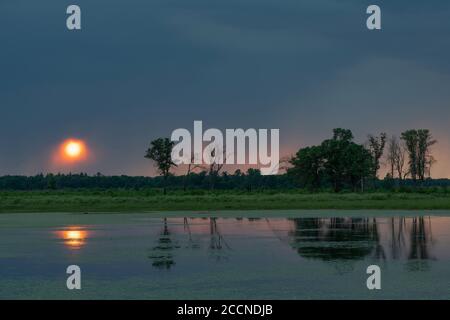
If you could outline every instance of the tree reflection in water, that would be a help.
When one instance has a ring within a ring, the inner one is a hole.
[[[200,247],[199,244],[194,241],[191,230],[189,220],[188,218],[184,218],[183,220],[184,232],[188,234],[188,243],[186,247],[186,248],[197,249]]]
[[[408,260],[410,260],[408,264],[408,269],[416,271],[419,270],[429,270],[428,260],[432,259],[429,252],[431,246],[433,242],[432,238],[431,225],[431,219],[428,218],[428,228],[424,217],[415,217],[412,221],[412,225],[410,235],[410,248],[408,252]]]
[[[215,258],[218,261],[229,259],[227,254],[226,249],[231,249],[227,243],[221,233],[218,227],[217,222],[217,218],[210,218],[210,243],[209,248],[211,257]]]
[[[374,251],[377,244],[377,229],[373,226],[373,222],[366,218],[332,218],[328,219],[314,218],[299,218],[293,220],[295,228],[290,235],[293,239],[291,244],[303,258],[319,259],[327,261],[334,260],[350,260],[361,259]]]
[[[163,229],[159,236],[157,241],[157,245],[152,248],[149,257],[152,261],[152,265],[156,268],[161,269],[170,269],[175,263],[173,250],[180,247],[177,242],[172,239],[172,235],[169,230],[168,225],[167,218],[163,218]]]
[[[433,259],[430,255],[430,248],[433,244],[430,218],[426,224],[426,217],[419,217],[409,218],[401,217],[399,218],[390,218],[388,225],[389,230],[379,221],[375,218],[302,218],[292,219],[294,226],[293,230],[289,232],[290,244],[302,257],[309,259],[320,259],[326,261],[337,261],[341,262],[363,259],[367,257],[384,261],[388,256],[393,259],[403,259],[408,260],[408,268],[419,270],[427,267],[427,260]],[[383,235],[388,238],[388,242],[381,241]],[[379,230],[384,227],[383,231]]]
[[[393,259],[397,259],[401,258],[401,253],[405,251],[406,243],[404,232],[406,228],[406,221],[404,217],[402,217],[397,219],[395,218],[390,218],[391,240],[391,255]],[[396,220],[399,222],[396,224]]]
[[[169,229],[168,222],[168,218],[163,218],[163,230],[158,234],[157,245],[151,248],[148,258],[152,260],[152,266],[159,269],[164,269],[168,270],[176,264],[174,258],[175,250],[182,247],[185,249],[199,249],[200,245],[194,238],[195,233],[192,232],[190,220],[195,220],[188,218],[183,218],[183,231],[187,236],[187,243],[186,245],[175,239],[175,234]],[[217,218],[207,218],[205,217],[200,220],[209,220],[209,232],[205,234],[209,235],[209,240],[208,251],[213,258],[218,261],[225,260],[228,258],[227,251],[230,247],[225,240],[218,226]],[[204,230],[199,233],[205,235]]]
[[[294,248],[301,257],[308,259],[316,259],[329,262],[335,262],[336,269],[342,272],[352,268],[356,260],[370,259],[377,261],[386,261],[387,259],[408,261],[406,267],[410,270],[423,270],[428,268],[428,261],[433,258],[431,253],[433,244],[431,228],[431,219],[423,217],[373,218],[335,217],[333,218],[298,218],[288,219],[292,227],[288,229],[275,230],[272,225],[270,219],[265,219],[267,225],[278,239]],[[179,229],[184,236],[176,240],[174,232],[169,229],[167,217],[163,219],[163,230],[158,234],[157,245],[151,248],[150,258],[154,267],[161,269],[169,269],[175,265],[174,256],[175,250],[179,248],[188,249],[200,249],[204,238],[206,249],[210,256],[218,261],[228,260],[230,248],[220,229],[220,219],[203,217],[199,219],[203,223],[193,223],[193,219],[183,218],[183,229],[173,228],[176,233]],[[245,228],[252,228],[253,221],[256,225],[261,218],[250,218]],[[187,243],[181,246],[179,241],[186,239]],[[237,217],[236,222],[245,221]],[[200,236],[199,241],[195,241],[196,236]]]
[[[432,240],[431,239],[431,234],[429,238],[426,230],[424,217],[417,218],[413,218],[412,225],[412,230],[410,234],[410,238],[411,246],[408,256],[409,259],[418,259],[423,260],[429,259],[428,239]]]

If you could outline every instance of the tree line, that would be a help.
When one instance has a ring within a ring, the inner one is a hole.
[[[204,171],[192,172],[186,177],[185,175],[170,175],[165,179],[161,176],[152,177],[138,176],[106,176],[99,173],[95,175],[89,175],[85,173],[73,174],[40,174],[33,176],[0,176],[0,190],[54,190],[77,189],[98,189],[102,190],[113,189],[145,190],[152,189],[158,189],[162,192],[164,188],[185,192],[200,190],[211,190],[211,178],[208,172]],[[298,184],[290,177],[285,174],[281,175],[264,176],[256,169],[250,169],[245,172],[237,170],[233,173],[229,173],[225,171],[218,174],[215,180],[214,189],[221,190],[241,190],[245,191],[268,190],[285,190],[298,188]]]
[[[287,176],[292,178],[301,186],[313,190],[319,190],[330,186],[336,192],[348,188],[354,191],[361,190],[374,185],[381,167],[385,148],[387,142],[387,155],[386,160],[389,164],[390,171],[385,179],[393,179],[404,180],[409,176],[414,183],[418,180],[423,182],[427,178],[431,178],[431,167],[436,161],[431,154],[431,146],[436,143],[428,129],[410,129],[401,134],[400,140],[394,136],[388,138],[386,132],[378,135],[368,135],[368,140],[363,144],[355,143],[352,131],[348,129],[335,128],[331,138],[325,140],[319,145],[302,148],[292,157],[288,158]],[[174,143],[167,138],[160,138],[153,141],[145,156],[154,161],[165,182],[170,175],[170,170],[177,165],[172,161],[171,154]],[[216,164],[214,162],[207,167],[203,167],[203,171],[209,178],[209,185],[212,190],[224,164]],[[186,176],[187,181],[192,168],[189,164]]]

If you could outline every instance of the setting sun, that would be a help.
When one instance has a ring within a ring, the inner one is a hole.
[[[63,158],[64,159],[68,161],[77,161],[82,160],[86,157],[87,153],[87,147],[83,140],[69,139],[65,141],[64,141],[61,146],[60,152]]]
[[[65,153],[70,157],[76,157],[80,155],[81,153],[81,148],[82,150],[80,143],[76,142],[69,142],[65,147]]]

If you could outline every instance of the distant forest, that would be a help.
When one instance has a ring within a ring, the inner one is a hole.
[[[84,173],[78,174],[40,174],[33,176],[0,176],[0,190],[46,190],[69,189],[134,189],[138,190],[149,189],[162,189],[166,184],[167,190],[183,190],[187,191],[200,190],[212,190],[211,177],[205,172],[199,173],[191,173],[187,176],[169,176],[165,182],[162,176],[155,177],[133,176],[106,176],[99,174],[91,176]],[[286,174],[264,176],[259,174],[259,170],[250,169],[249,172],[243,173],[238,171],[233,174],[224,172],[215,178],[214,189],[221,190],[263,191],[272,190],[282,191],[289,190],[309,190],[294,176]],[[366,191],[398,189],[402,191],[408,191],[417,190],[421,187],[429,189],[433,187],[450,189],[450,179],[427,179],[421,182],[408,179],[388,179],[381,180],[377,179],[367,184]],[[324,185],[320,191],[333,191],[332,184]],[[352,190],[348,185],[344,190]]]

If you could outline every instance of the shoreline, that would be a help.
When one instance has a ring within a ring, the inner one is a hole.
[[[450,210],[450,194],[440,193],[346,193],[339,194],[329,193],[236,193],[224,192],[206,193],[201,195],[189,194],[148,195],[144,192],[130,190],[96,191],[98,192],[82,191],[62,191],[0,192],[0,214],[5,213],[47,212],[60,213],[146,213],[150,214],[156,212],[208,212],[259,211],[266,211],[275,210],[280,211],[345,210],[349,211],[362,210],[427,210],[431,211]]]

